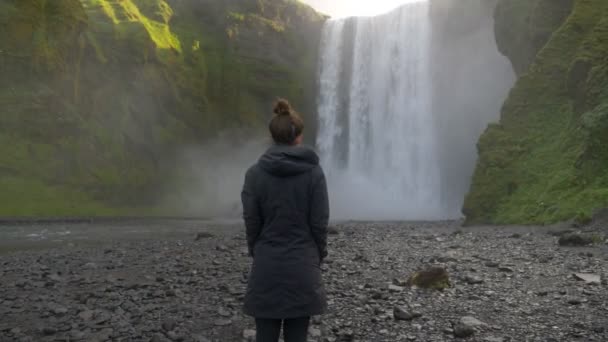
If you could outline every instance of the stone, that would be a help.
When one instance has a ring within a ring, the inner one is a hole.
[[[162,335],[160,334],[156,334],[151,338],[150,342],[165,342],[170,341]]]
[[[95,312],[91,310],[87,310],[80,312],[78,315],[78,317],[85,321],[89,321],[92,320],[95,314]]]
[[[583,303],[583,300],[577,297],[569,297],[571,298],[567,298],[567,303],[571,305],[579,305]]]
[[[320,338],[322,334],[321,330],[316,328],[310,328],[309,331],[309,335],[314,338]]]
[[[161,325],[163,330],[167,332],[171,331],[175,329],[177,325],[177,323],[175,320],[171,319],[167,319],[163,321],[162,325]]]
[[[52,308],[52,312],[56,315],[66,315],[64,314],[68,313],[68,309],[64,307],[59,306]]]
[[[194,334],[192,337],[193,342],[211,342],[211,340],[201,335]],[[254,342],[253,340],[252,342]]]
[[[459,323],[454,326],[453,331],[454,336],[458,338],[466,338],[474,335],[475,334],[475,330],[473,327]]]
[[[228,252],[229,250],[229,248],[225,245],[217,245],[216,248],[217,251],[224,252]]]
[[[339,235],[339,231],[336,227],[330,226],[327,229],[328,236],[329,235]]]
[[[473,317],[469,316],[465,316],[460,319],[460,323],[462,324],[471,326],[476,328],[479,327],[483,327],[487,326],[487,324]]]
[[[395,285],[398,286],[403,287],[407,286],[407,280],[405,279],[400,279],[394,278],[392,282],[394,286]]]
[[[219,319],[214,322],[214,325],[219,326],[227,326],[232,324],[233,322],[231,320],[227,319]]]
[[[53,327],[43,327],[42,330],[43,335],[44,335],[48,336],[53,335],[57,333],[57,329]]]
[[[176,332],[174,331],[169,331],[167,334],[167,336],[171,341],[180,342],[184,341],[186,339],[184,335]]]
[[[489,337],[485,337],[483,340],[483,342],[505,342],[505,339],[500,337],[496,337],[490,336]]]
[[[401,292],[405,289],[403,287],[391,284],[390,286],[389,284],[388,290],[391,292]]]
[[[410,321],[416,318],[418,318],[422,316],[422,314],[418,312],[412,312],[409,310],[402,307],[396,306],[393,309],[393,316],[395,320],[401,320]]]
[[[581,246],[585,246],[593,244],[593,239],[591,236],[585,235],[578,233],[569,233],[563,235],[559,237],[558,244],[561,246],[568,246],[572,247]]]
[[[573,275],[575,279],[582,281],[583,281],[587,284],[594,285],[601,285],[601,279],[600,275],[587,273],[576,273]]]
[[[479,277],[472,275],[468,275],[465,277],[465,281],[469,284],[471,285],[480,284],[484,282],[484,280]]]
[[[200,241],[198,240],[213,238],[214,236],[214,235],[208,232],[200,232],[202,233],[198,233],[195,238],[195,241]]]
[[[248,329],[247,329],[243,331],[243,338],[244,338],[246,342],[255,342],[256,338],[256,334],[257,334],[256,330]]]
[[[485,266],[492,268],[497,268],[499,267],[499,263],[497,262],[491,261],[487,261],[485,264]]]
[[[228,317],[232,316],[231,312],[223,307],[218,309],[218,314],[223,317]]]

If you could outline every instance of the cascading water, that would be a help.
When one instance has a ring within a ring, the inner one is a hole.
[[[437,75],[435,63],[439,54],[447,53],[435,44],[441,33],[435,33],[431,16],[432,6],[427,0],[406,5],[386,15],[375,17],[364,17],[327,21],[322,35],[319,78],[320,90],[318,106],[319,124],[317,143],[328,178],[334,219],[404,219],[419,220],[453,218],[459,217],[464,188],[463,183],[468,184],[474,161],[465,166],[465,170],[454,170],[441,159],[451,151],[458,151],[458,146],[451,150],[450,144],[466,145],[465,159],[475,155],[474,144],[482,128],[474,132],[464,143],[456,138],[445,138],[445,107],[437,99],[439,84],[445,84],[446,80]],[[459,119],[472,121],[474,126],[484,125],[497,118],[500,102],[506,96],[507,85],[498,90],[498,100],[481,109],[490,111],[482,121],[468,113]],[[503,83],[511,85],[514,77],[510,74]],[[453,99],[451,105],[458,107],[459,101]],[[451,190],[450,181],[460,184],[455,187]],[[452,108],[454,116],[459,113],[458,108]],[[500,57],[501,67],[508,62]],[[494,57],[499,57],[494,45]],[[455,174],[464,179],[454,179]],[[482,89],[479,96],[485,96]]]

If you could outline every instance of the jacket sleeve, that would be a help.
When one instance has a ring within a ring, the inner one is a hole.
[[[241,194],[241,199],[243,207],[243,217],[246,229],[246,236],[249,254],[253,258],[255,243],[261,231],[263,225],[263,221],[258,199],[255,193],[254,179],[251,168],[246,174],[243,188]]]
[[[327,187],[325,175],[320,168],[319,172],[313,181],[312,195],[311,200],[310,223],[313,237],[318,247],[321,261],[328,255],[327,246],[327,229],[330,213]]]

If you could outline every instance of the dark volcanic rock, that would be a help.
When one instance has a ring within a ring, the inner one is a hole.
[[[325,316],[313,318],[309,340],[317,342],[332,341],[445,341],[473,333],[472,341],[558,341],[571,340],[608,341],[605,305],[608,301],[606,277],[608,273],[608,254],[603,247],[594,248],[593,252],[555,247],[555,238],[546,234],[528,234],[519,229],[524,239],[512,239],[507,228],[463,229],[460,234],[453,235],[450,223],[409,224],[376,223],[340,224],[340,234],[329,236],[330,258],[320,266],[328,294],[329,311]],[[117,341],[248,341],[243,332],[252,327],[253,321],[240,311],[252,260],[243,251],[247,246],[239,225],[231,232],[194,242],[192,231],[182,238],[109,243],[98,248],[71,248],[0,254],[0,271],[3,285],[0,289],[0,341]],[[443,269],[456,282],[441,292],[407,287],[409,282],[400,278],[416,270],[429,270],[429,259],[445,265]],[[469,318],[453,319],[470,315],[492,322],[491,327]],[[600,275],[603,282],[599,283],[587,275]],[[99,268],[84,268],[86,263],[95,263]],[[501,272],[498,267],[507,267],[514,272]],[[53,275],[59,275],[59,282],[49,279]],[[53,287],[44,287],[46,282],[54,283]]]
[[[560,246],[587,246],[593,244],[594,241],[592,236],[578,233],[568,233],[563,235],[559,238],[558,242]]]
[[[422,316],[422,314],[418,312],[415,312],[405,308],[397,306],[393,308],[393,316],[395,320],[403,320],[410,321],[416,318],[418,318]]]
[[[197,234],[194,240],[197,241],[205,239],[209,239],[214,237],[214,235],[208,232],[202,232]]]

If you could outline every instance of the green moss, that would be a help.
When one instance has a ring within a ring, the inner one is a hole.
[[[324,18],[302,4],[280,0],[259,1],[141,0],[0,0],[0,167],[0,182],[6,190],[0,197],[0,216],[59,216],[180,214],[169,208],[158,208],[167,183],[175,183],[175,157],[183,147],[206,143],[225,129],[246,127],[263,132],[271,101],[278,96],[288,96],[300,110],[314,106],[314,65],[309,56],[315,52]],[[285,44],[292,44],[294,49],[284,49]],[[226,33],[234,28],[233,37]]]
[[[503,107],[500,124],[490,126],[481,138],[478,146],[480,158],[475,173],[471,190],[466,199],[463,211],[469,223],[549,223],[575,218],[579,212],[588,212],[608,204],[608,180],[605,172],[608,162],[605,146],[607,133],[606,119],[608,77],[605,72],[608,62],[605,58],[608,53],[608,3],[600,0],[577,0],[569,16],[538,53],[529,69],[522,74]],[[530,5],[519,4],[528,11]]]

